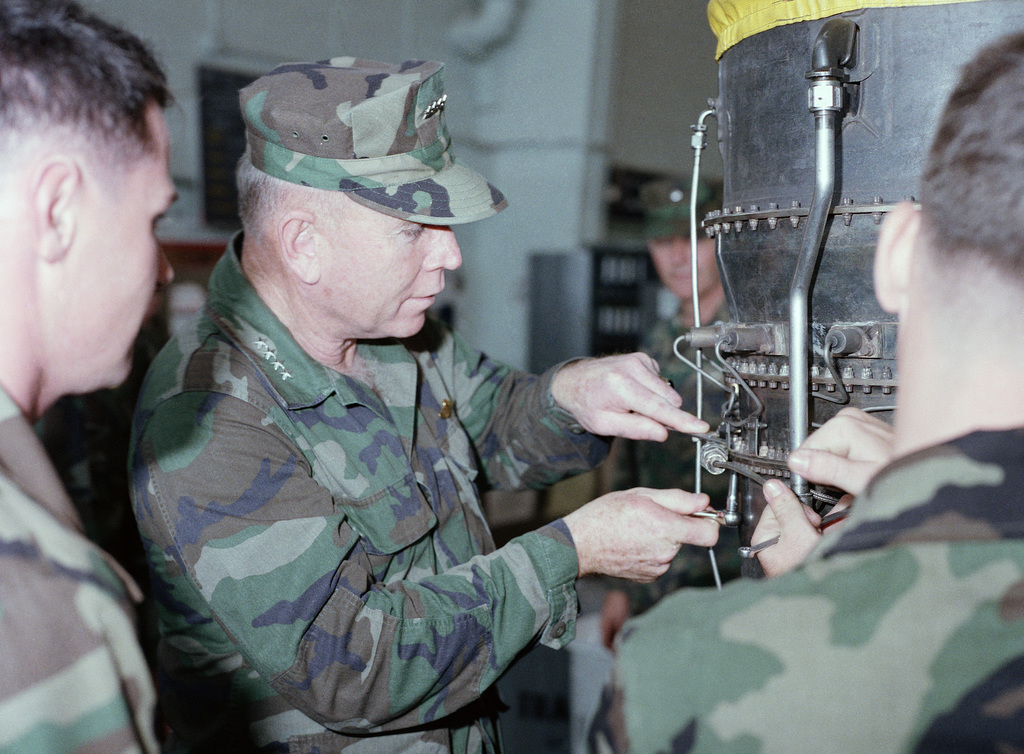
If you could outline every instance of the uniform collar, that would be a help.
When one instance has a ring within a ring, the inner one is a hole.
[[[943,444],[930,447],[899,459],[879,472],[856,502],[848,522],[824,540],[816,552],[822,557],[913,542],[958,542],[1024,538],[1024,518],[1020,513],[1024,497],[1024,428],[1009,430],[974,432]]]
[[[38,504],[47,510],[65,526],[80,533],[84,530],[79,514],[73,505],[42,444],[14,401],[4,390],[0,387],[0,473],[9,479]]]
[[[240,263],[243,236],[240,231],[231,239],[225,252],[216,265],[210,278],[207,314],[222,332],[240,348],[265,376],[270,387],[291,410],[319,404],[334,392],[347,405],[361,404],[380,409],[380,400],[361,382],[341,374],[316,361],[302,349],[285,326],[261,299],[243,272]],[[407,362],[410,370],[416,371],[415,361],[398,339],[383,339],[358,344],[359,353],[367,363],[384,362],[393,365]]]
[[[7,478],[40,508],[44,510],[64,528],[85,537],[81,518],[40,440],[13,400],[4,390],[0,387],[0,474]],[[142,601],[142,592],[130,575],[111,555],[90,540],[88,547],[118,576],[131,599],[137,603]],[[64,563],[60,554],[55,556],[52,550],[45,556]]]

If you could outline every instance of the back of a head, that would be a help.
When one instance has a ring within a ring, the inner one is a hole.
[[[130,160],[151,146],[145,115],[150,104],[166,107],[170,99],[165,76],[148,48],[135,36],[108,23],[69,0],[0,0],[0,149],[15,149],[20,135],[36,134],[50,128],[63,128],[79,135],[92,146],[105,148],[105,154]]]
[[[1024,289],[1024,117],[1024,32],[1007,36],[980,51],[965,68],[944,110],[924,170],[921,201],[927,236],[937,271],[954,275],[968,265],[988,267]]]

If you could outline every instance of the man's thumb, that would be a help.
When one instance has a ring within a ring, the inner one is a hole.
[[[764,484],[763,489],[764,496],[780,525],[784,527],[786,523],[792,521],[797,517],[804,519],[805,515],[802,509],[802,505],[794,493],[782,482],[778,480],[769,480]]]

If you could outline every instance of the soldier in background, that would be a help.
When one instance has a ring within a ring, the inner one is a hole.
[[[159,252],[152,230],[175,196],[168,169],[169,139],[162,111],[170,96],[159,66],[139,39],[62,0],[0,0],[0,250],[0,330],[4,335],[4,356],[0,363],[0,750],[23,752],[104,751],[158,751],[154,727],[155,692],[136,635],[133,605],[139,588],[111,556],[84,536],[84,526],[30,425],[62,395],[84,393],[118,385],[129,373],[133,343],[156,289],[170,280],[170,268]]]
[[[540,487],[593,467],[607,453],[607,434],[664,441],[669,431],[702,431],[707,425],[678,409],[682,399],[658,377],[657,365],[641,354],[569,362],[536,378],[487,359],[426,311],[462,259],[450,225],[491,217],[507,204],[499,191],[451,157],[441,63],[412,60],[399,66],[340,57],[330,61],[281,65],[240,92],[249,148],[237,170],[243,233],[234,239],[212,273],[207,313],[173,338],[151,367],[138,408],[132,462],[135,509],[148,553],[161,626],[160,662],[165,708],[178,747],[203,751],[251,750],[494,751],[500,748],[494,683],[520,653],[538,642],[560,648],[574,635],[577,576],[595,573],[650,580],[663,572],[683,541],[713,545],[718,524],[685,515],[705,508],[708,498],[678,490],[613,492],[497,550],[482,515],[481,489]]]
[[[874,475],[845,523],[821,535],[787,487],[776,479],[764,485],[772,519],[753,534],[755,544],[776,529],[781,542],[763,551],[762,560],[789,548],[813,550],[796,568],[768,581],[736,581],[721,593],[685,592],[670,598],[626,628],[596,731],[595,751],[713,752],[734,749],[777,751],[1017,751],[1024,748],[1024,446],[1024,132],[1019,116],[1024,103],[1024,35],[1015,33],[980,51],[964,69],[941,117],[924,169],[920,210],[902,203],[885,220],[875,257],[875,291],[882,308],[899,316],[899,392],[889,463]],[[822,427],[790,461],[791,467],[811,480],[857,489],[880,438],[858,413],[847,413]],[[835,432],[836,420],[855,430]],[[810,442],[828,430],[827,441]]]
[[[643,185],[640,194],[644,208],[644,233],[651,258],[661,284],[657,293],[657,321],[642,337],[641,349],[658,363],[661,375],[671,383],[682,398],[684,410],[696,414],[696,373],[674,354],[674,342],[694,324],[690,231],[690,180],[662,179]],[[642,613],[667,594],[685,586],[716,586],[715,566],[723,583],[740,576],[739,540],[736,528],[722,529],[713,560],[706,549],[684,545],[664,575],[650,583],[608,580],[601,613],[602,642],[610,649],[621,626],[630,616]],[[612,466],[611,489],[625,489],[636,486],[653,488],[694,490],[696,445],[689,435],[674,433],[663,444],[621,439],[614,442],[609,461]],[[715,242],[699,231],[697,246],[698,280],[702,324],[730,319],[715,257]],[[728,491],[728,475],[702,474],[702,491],[710,495],[712,508],[723,509]],[[720,186],[698,183],[697,220],[721,204]],[[703,380],[704,418],[721,415],[723,393],[708,380]],[[720,377],[720,370],[706,358],[703,367]]]

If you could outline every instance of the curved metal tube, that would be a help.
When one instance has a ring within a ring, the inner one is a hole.
[[[696,124],[692,128],[694,132],[691,138],[691,143],[694,153],[690,198],[690,235],[692,300],[695,328],[701,326],[697,266],[697,220],[696,215],[701,151],[706,147],[706,126],[704,122],[708,116],[715,115],[714,110],[708,109],[701,113]],[[703,419],[703,363],[701,351],[698,347],[695,351],[696,387],[696,416]],[[702,446],[701,440],[696,438],[694,492],[701,493],[702,468],[700,461]],[[708,553],[717,589],[722,589],[722,582],[714,549],[708,547]],[[673,344],[673,349],[678,355],[677,341]]]
[[[694,132],[691,138],[691,145],[694,150],[694,160],[691,183],[689,216],[690,220],[691,278],[694,318],[694,327],[701,327],[697,266],[697,219],[696,215],[699,184],[699,175],[701,151],[706,147],[706,126],[703,122],[710,116],[715,115],[714,110],[710,109],[701,112],[696,125],[692,127]],[[698,349],[698,363],[701,354]],[[698,397],[698,411],[701,404]]]
[[[692,300],[694,320],[693,324],[695,328],[702,326],[699,299],[697,259],[697,206],[701,152],[706,146],[706,126],[704,122],[708,117],[714,115],[714,110],[708,109],[701,113],[696,124],[693,128],[694,133],[691,139],[691,145],[694,150],[694,160],[691,183],[689,218],[691,266],[691,278]],[[703,418],[703,400],[702,355],[700,349],[695,349],[697,375],[696,388],[696,409],[698,418]],[[700,492],[699,475],[698,471],[696,492]],[[698,441],[697,452],[698,458],[701,449]]]
[[[815,189],[808,215],[808,221],[790,291],[790,449],[796,449],[807,438],[809,423],[809,386],[808,343],[810,295],[827,222],[832,209],[836,172],[836,117],[842,107],[843,95],[839,79],[841,68],[851,64],[857,25],[847,19],[838,18],[827,21],[821,28],[812,52],[812,69],[807,75],[811,80],[808,105],[815,118]],[[793,473],[791,480],[792,489],[805,504],[810,501],[808,481]]]
[[[796,449],[807,438],[809,422],[809,361],[808,356],[809,304],[815,270],[819,259],[827,221],[831,211],[835,184],[835,111],[815,111],[816,146],[815,151],[815,191],[809,211],[808,222],[790,291],[790,428],[790,449]],[[803,500],[809,495],[808,481],[795,474],[791,480],[794,492]]]

